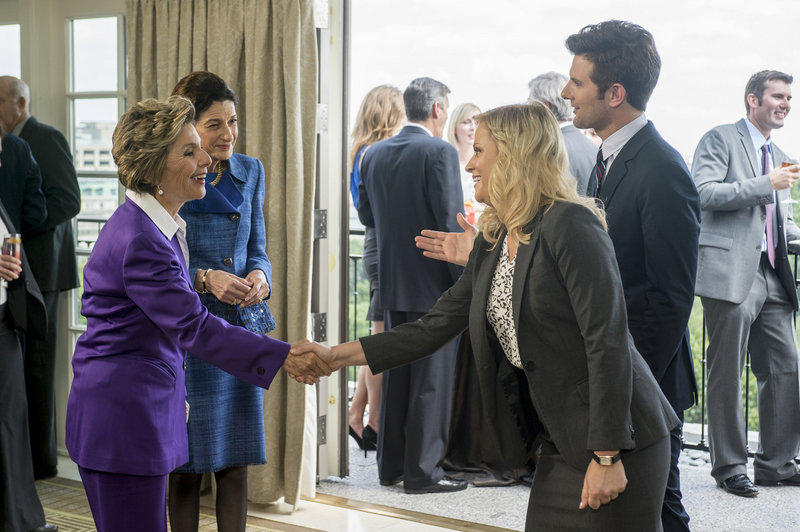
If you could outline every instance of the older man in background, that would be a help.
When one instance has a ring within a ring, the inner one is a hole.
[[[586,194],[587,187],[592,170],[594,166],[597,147],[578,129],[572,124],[573,114],[570,103],[560,96],[569,79],[566,75],[551,71],[535,77],[528,82],[529,92],[529,100],[542,102],[548,107],[555,117],[559,124],[568,154],[570,174],[577,180],[577,189],[580,194]]]

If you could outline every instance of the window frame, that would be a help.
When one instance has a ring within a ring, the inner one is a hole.
[[[117,99],[117,119],[125,112],[127,103],[127,64],[125,22],[124,14],[117,13],[71,16],[66,19],[66,36],[67,40],[66,53],[67,70],[65,80],[66,113],[67,125],[66,131],[68,141],[72,150],[76,149],[75,133],[76,129],[75,103],[81,100],[98,99]],[[74,91],[75,61],[75,22],[81,20],[99,19],[100,18],[115,18],[117,29],[117,89],[101,91]],[[68,318],[68,329],[73,340],[73,344],[86,329],[86,324],[81,322],[80,307],[82,288],[70,292],[70,300]],[[117,207],[124,199],[124,188],[119,185],[116,169],[81,169],[75,168],[79,181],[83,178],[94,178],[114,180],[117,188]],[[76,257],[80,266],[87,260],[91,252],[91,247],[80,247],[77,241],[79,221],[96,221],[102,226],[104,221],[82,218],[80,212],[73,220],[73,229],[76,236]],[[83,278],[81,273],[81,284]]]

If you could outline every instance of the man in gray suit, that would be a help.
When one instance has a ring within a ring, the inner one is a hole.
[[[751,77],[744,92],[747,117],[735,123],[716,127],[703,136],[694,155],[692,174],[700,195],[702,213],[696,293],[701,297],[710,338],[708,349],[708,411],[712,474],[718,485],[730,493],[741,496],[755,496],[759,491],[746,474],[747,453],[740,384],[746,352],[750,352],[752,368],[758,382],[758,403],[760,430],[760,447],[754,459],[755,485],[800,485],[800,473],[793,459],[800,448],[800,391],[798,385],[798,355],[792,313],[799,305],[787,254],[787,240],[800,239],[800,231],[793,221],[790,189],[800,176],[800,165],[781,167],[789,159],[771,140],[771,130],[782,127],[790,108],[792,76],[776,71],[761,71]]]
[[[577,189],[580,194],[585,195],[589,179],[595,163],[597,148],[583,133],[572,124],[573,114],[570,103],[561,97],[561,93],[569,80],[565,75],[552,71],[540,75],[534,78],[528,83],[530,100],[543,102],[554,115],[560,126],[569,160],[569,171],[577,181]]]

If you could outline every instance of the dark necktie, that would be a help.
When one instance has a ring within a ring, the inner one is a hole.
[[[771,203],[766,205],[766,246],[768,258],[770,263],[773,268],[775,267],[775,253],[774,218],[773,204]],[[769,155],[769,147],[767,142],[761,147],[762,155],[762,174],[766,175],[770,172]]]
[[[596,159],[596,163],[594,169],[596,178],[595,183],[594,197],[599,197],[603,181],[606,171],[606,163],[603,157],[602,146],[598,151]]]

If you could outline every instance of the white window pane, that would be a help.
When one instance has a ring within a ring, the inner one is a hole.
[[[104,98],[102,99],[80,99],[74,100],[73,107],[74,116],[73,147],[74,163],[78,171],[85,170],[117,171],[111,155],[112,137],[118,118],[118,100],[114,98]]]
[[[118,191],[119,181],[115,178],[79,177],[79,185],[81,192],[81,210],[77,218],[76,225],[77,233],[76,237],[78,249],[91,249],[98,236],[99,232],[105,223],[118,206]]]
[[[2,52],[0,52],[0,75],[9,75],[21,78],[21,59],[20,36],[20,24],[7,24],[5,25],[0,25],[0,43],[2,43]]]
[[[89,91],[117,90],[118,71],[117,66],[117,17],[81,19],[72,21],[73,51],[73,88],[74,92]]]

